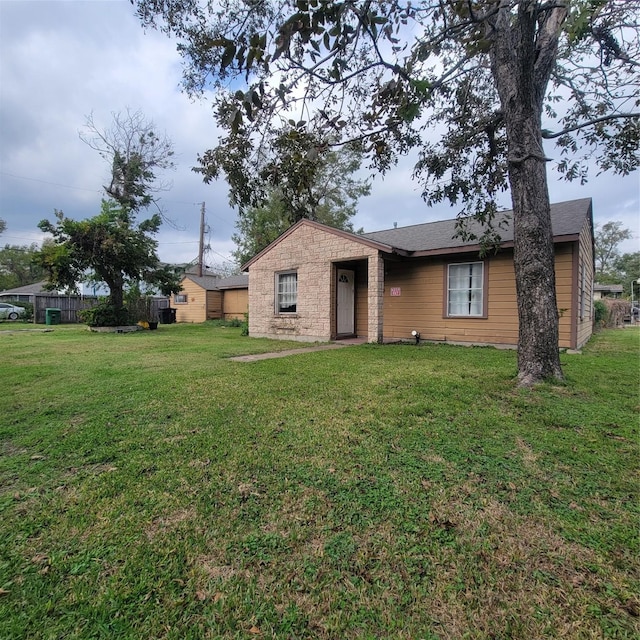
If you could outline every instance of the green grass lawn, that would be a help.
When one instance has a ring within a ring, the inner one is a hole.
[[[567,384],[517,390],[514,351],[434,345],[365,345],[250,363],[231,362],[228,356],[289,348],[292,344],[240,337],[240,329],[204,325],[161,325],[158,331],[129,334],[94,334],[78,327],[59,326],[53,331],[0,333],[2,368],[0,387],[0,638],[130,639],[173,638],[405,638],[636,638],[640,632],[638,537],[638,455],[639,329],[603,332],[579,355],[562,355]]]

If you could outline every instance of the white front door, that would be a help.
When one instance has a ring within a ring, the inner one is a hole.
[[[355,332],[355,274],[353,270],[337,269],[337,335],[353,335]]]

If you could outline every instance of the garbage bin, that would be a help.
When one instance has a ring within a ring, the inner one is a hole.
[[[159,319],[161,324],[170,324],[175,322],[175,309],[169,308],[160,308],[159,311]]]
[[[45,317],[46,325],[57,325],[61,323],[61,309],[57,308],[45,308]]]

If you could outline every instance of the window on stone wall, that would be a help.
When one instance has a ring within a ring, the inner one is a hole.
[[[276,274],[276,298],[275,305],[276,313],[282,314],[287,313],[297,313],[297,272],[291,271]]]

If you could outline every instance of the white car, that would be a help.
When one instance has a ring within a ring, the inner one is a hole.
[[[25,309],[22,307],[16,306],[8,303],[0,302],[0,319],[5,318],[3,319],[15,320],[19,317],[25,315]]]

